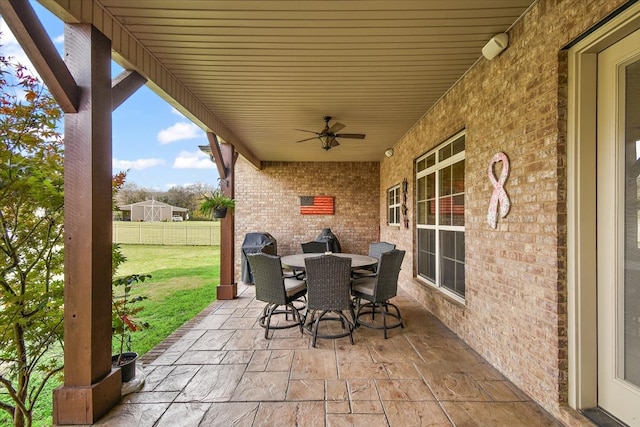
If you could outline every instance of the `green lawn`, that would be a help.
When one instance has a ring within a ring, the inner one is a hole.
[[[140,304],[145,308],[137,316],[141,321],[150,323],[150,328],[132,334],[133,350],[142,355],[151,349],[183,324],[192,318],[216,299],[216,287],[219,281],[219,262],[220,254],[218,246],[162,246],[140,245],[121,245],[122,252],[128,259],[120,267],[116,275],[139,274],[150,274],[152,278],[137,286],[134,293],[149,297]]]
[[[122,252],[128,259],[120,267],[116,275],[139,274],[149,274],[153,277],[137,287],[136,293],[149,297],[142,304],[145,308],[137,315],[140,319],[149,323],[151,328],[132,334],[133,350],[142,355],[154,347],[170,334],[205,308],[216,299],[216,287],[219,282],[219,265],[220,255],[219,246],[162,246],[140,245],[121,245]],[[52,390],[60,384],[50,380],[34,411],[34,426],[50,426],[52,418]],[[4,411],[0,411],[0,426],[11,425],[11,421]],[[0,400],[7,400],[1,388]]]

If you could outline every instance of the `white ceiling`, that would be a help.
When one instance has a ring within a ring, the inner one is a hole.
[[[119,22],[182,83],[262,161],[376,161],[383,158],[385,149],[394,145],[481,56],[481,48],[495,34],[506,31],[535,0],[340,0],[318,1],[293,0],[96,0],[102,7]],[[294,142],[313,135],[293,129],[320,131],[324,126],[322,118],[326,114],[345,125],[343,133],[366,133],[366,140],[342,139],[340,146],[324,152],[319,141]]]

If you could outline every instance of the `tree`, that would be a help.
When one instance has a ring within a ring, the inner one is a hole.
[[[152,191],[141,187],[134,183],[124,182],[116,191],[115,198],[115,202],[117,206],[130,204],[135,203],[146,200],[151,198]]]
[[[53,98],[36,78],[29,75],[26,69],[4,57],[0,57],[0,383],[4,389],[3,395],[9,397],[0,402],[0,409],[9,412],[15,426],[31,426],[34,405],[41,395],[45,384],[55,376],[62,375],[63,363],[60,354],[63,336],[63,145],[62,138],[56,128],[63,114]]]
[[[187,187],[171,187],[166,193],[166,203],[167,203],[173,206],[176,206],[188,209],[189,211],[193,211],[196,207],[194,198],[193,193],[189,191]]]
[[[164,192],[141,187],[134,183],[124,182],[116,189],[115,200],[116,206],[120,206],[148,200],[152,198],[158,201],[170,204],[170,205],[188,209],[192,217],[197,217],[201,219],[207,219],[202,215],[198,211],[202,194],[211,193],[214,189],[211,185],[202,183],[197,183],[184,186],[175,186]]]

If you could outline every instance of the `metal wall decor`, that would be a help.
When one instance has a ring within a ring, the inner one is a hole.
[[[500,205],[499,214],[502,219],[508,214],[510,207],[510,200],[504,188],[505,183],[508,177],[509,171],[509,160],[505,153],[501,152],[497,152],[493,157],[489,165],[488,172],[489,179],[494,188],[490,201],[487,216],[487,220],[492,229],[496,229],[498,217],[498,205]],[[499,178],[497,180],[494,174],[494,165],[499,162],[502,162],[502,170]]]
[[[334,196],[300,196],[300,214],[305,215],[334,215]]]
[[[403,219],[403,221],[405,228],[409,228],[408,210],[407,206],[408,186],[408,182],[406,178],[405,178],[402,183],[402,203],[401,208]]]

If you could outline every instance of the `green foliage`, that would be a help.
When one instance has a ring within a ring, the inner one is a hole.
[[[151,278],[151,275],[134,273],[121,277],[115,277],[117,270],[128,258],[123,254],[119,244],[112,243],[112,333],[114,353],[118,355],[117,364],[120,365],[124,351],[132,351],[131,333],[145,329],[150,326],[147,322],[139,321],[136,316],[143,308],[139,303],[144,300],[145,296],[131,294],[137,284],[144,283],[146,279]],[[127,172],[119,172],[112,177],[112,200],[113,208],[116,209],[115,196],[125,183]]]
[[[200,212],[208,216],[211,216],[215,210],[224,209],[228,209],[232,214],[235,207],[235,200],[227,196],[219,189],[215,189],[212,193],[203,195],[201,199]]]
[[[203,183],[196,183],[184,186],[175,186],[166,191],[159,191],[155,189],[141,187],[134,183],[127,182],[118,190],[114,200],[116,205],[126,205],[152,199],[175,206],[189,209],[189,217],[198,216],[198,207],[199,199],[202,194],[211,192],[213,188],[211,185]]]
[[[15,425],[30,425],[34,406],[47,382],[53,377],[61,375],[63,367],[61,357],[51,357],[50,349],[62,347],[63,293],[63,141],[56,129],[62,113],[55,101],[44,89],[38,80],[28,74],[24,67],[11,63],[6,57],[0,57],[0,367],[0,384],[10,400],[0,402],[0,408],[10,414]]]
[[[136,316],[143,308],[139,303],[147,298],[145,296],[132,294],[132,290],[136,284],[141,283],[152,276],[148,275],[133,274],[119,278],[113,279],[112,320],[112,324],[113,332],[116,337],[117,346],[116,351],[119,356],[118,361],[120,365],[120,358],[125,350],[132,351],[131,344],[131,333],[150,327],[149,324],[138,320]]]

